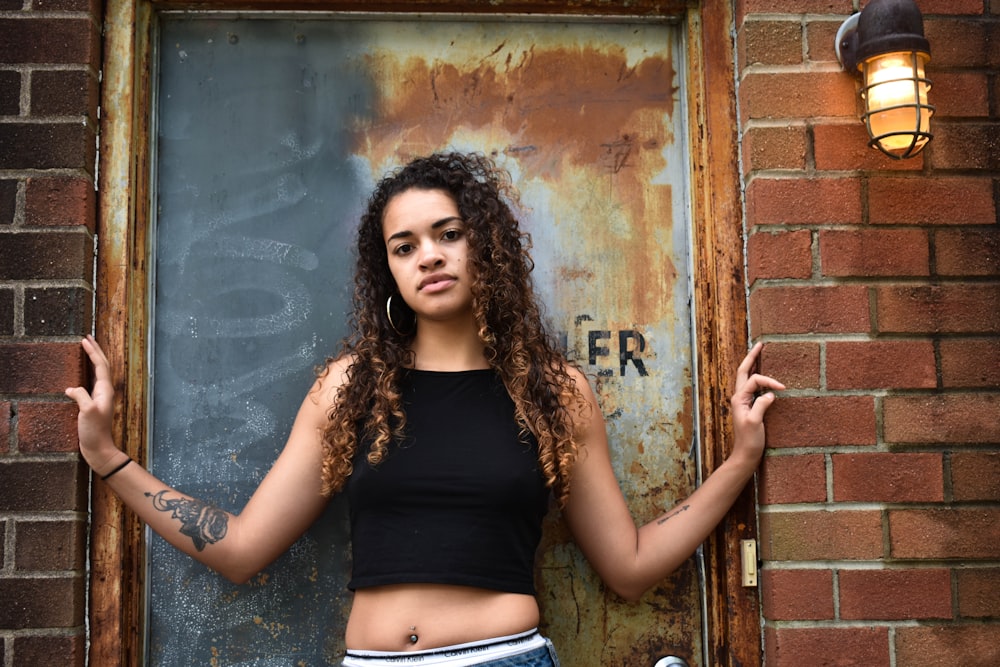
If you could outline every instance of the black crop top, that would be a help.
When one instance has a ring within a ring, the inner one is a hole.
[[[521,437],[513,403],[499,377],[491,370],[440,372],[410,370],[405,372],[400,387],[407,419],[405,440],[390,444],[388,456],[375,468],[366,461],[371,441],[360,437],[352,475],[347,482],[353,550],[353,576],[348,586],[351,590],[388,584],[431,583],[460,585],[534,595],[533,564],[550,495],[538,467],[537,444],[533,436]]]

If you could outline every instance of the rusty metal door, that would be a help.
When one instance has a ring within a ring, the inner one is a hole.
[[[683,31],[669,21],[497,18],[241,17],[176,14],[161,17],[158,53],[154,372],[151,460],[155,472],[183,488],[237,510],[274,459],[307,384],[311,367],[335,349],[347,310],[352,230],[369,189],[384,172],[413,156],[447,148],[487,152],[511,172],[522,195],[525,227],[533,235],[536,283],[555,329],[565,336],[568,354],[591,376],[606,416],[616,472],[637,521],[645,522],[694,490],[698,471],[692,359],[687,150],[685,145]],[[335,501],[327,517],[270,570],[248,587],[233,587],[151,540],[149,657],[152,664],[276,665],[333,663],[339,650],[348,600],[343,589],[349,566],[342,506]],[[648,666],[669,654],[703,665],[701,577],[696,557],[634,605],[605,592],[554,511],[547,521],[537,574],[544,624],[566,666]]]

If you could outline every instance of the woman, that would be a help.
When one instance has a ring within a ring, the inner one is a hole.
[[[341,355],[327,363],[301,405],[285,448],[240,515],[231,515],[167,487],[121,453],[111,438],[112,392],[108,362],[92,337],[82,343],[97,371],[92,395],[79,386],[65,392],[78,403],[81,451],[88,464],[148,524],[171,543],[232,580],[244,582],[286,550],[320,514],[332,493],[348,492],[354,553],[353,602],[346,633],[345,667],[396,664],[522,666],[558,665],[550,643],[536,633],[539,617],[532,581],[533,560],[550,492],[556,499],[578,546],[609,588],[632,601],[686,560],[726,513],[758,466],[764,447],[763,417],[782,383],[751,372],[761,350],[757,344],[740,365],[732,402],[735,440],[732,455],[681,505],[637,529],[613,473],[601,410],[583,373],[566,361],[545,331],[531,286],[528,241],[506,202],[515,196],[507,175],[482,156],[451,153],[417,159],[376,186],[359,229],[352,330]]]

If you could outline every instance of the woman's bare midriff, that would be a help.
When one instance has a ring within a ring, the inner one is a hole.
[[[355,650],[392,651],[423,650],[515,634],[537,627],[539,620],[539,609],[534,596],[467,587],[431,584],[406,584],[356,590],[346,632],[346,647]]]

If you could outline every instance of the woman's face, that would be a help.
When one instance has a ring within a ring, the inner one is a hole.
[[[419,319],[444,320],[469,316],[472,311],[471,279],[468,270],[468,258],[469,252],[466,225],[459,215],[457,204],[450,194],[442,190],[409,189],[393,197],[386,206],[383,217],[382,231],[387,251],[389,268],[401,295]]]

